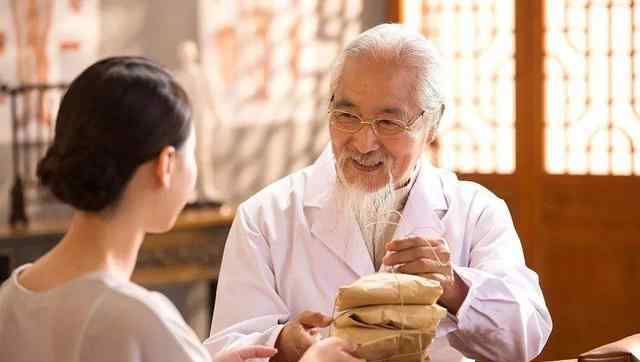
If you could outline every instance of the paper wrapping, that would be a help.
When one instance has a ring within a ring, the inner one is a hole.
[[[345,328],[336,328],[334,332],[336,336],[357,344],[358,346],[354,354],[356,357],[365,359],[370,362],[375,361],[388,361],[399,362],[420,361],[423,352],[431,343],[434,334],[426,331],[414,330],[396,330],[355,327],[349,327]],[[423,361],[428,359],[425,357]]]
[[[335,317],[334,324],[337,328],[359,327],[364,328],[373,328],[397,330],[402,329],[417,329],[434,334],[440,321],[447,315],[447,310],[438,305],[381,305],[377,306],[371,306],[348,309],[341,312]]]
[[[340,288],[336,300],[336,309],[339,311],[346,309],[374,305],[430,305],[435,303],[443,291],[439,283],[435,281],[418,276],[398,273],[376,273],[363,277],[351,284]]]

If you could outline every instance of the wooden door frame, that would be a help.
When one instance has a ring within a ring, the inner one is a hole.
[[[508,201],[518,231],[522,242],[528,264],[537,265],[543,260],[542,251],[535,247],[537,221],[540,219],[539,210],[541,186],[540,177],[544,175],[544,151],[543,147],[544,117],[544,3],[540,1],[515,1],[515,64],[516,68],[515,79],[515,150],[516,162],[515,173],[507,175],[464,173],[459,174],[460,178],[477,182],[487,187]],[[390,0],[388,4],[388,21],[403,23],[404,0]],[[523,88],[518,84],[528,84]],[[516,194],[508,194],[515,189]]]
[[[506,200],[510,207],[525,253],[528,265],[540,275],[542,288],[553,319],[557,321],[548,344],[540,359],[575,358],[576,354],[637,332],[640,319],[634,302],[640,299],[640,290],[635,286],[640,284],[640,209],[640,176],[551,175],[545,171],[545,1],[515,0],[515,111],[516,169],[512,175],[484,174],[460,174],[461,178],[476,181],[484,185]],[[402,22],[403,0],[389,1],[389,21]]]

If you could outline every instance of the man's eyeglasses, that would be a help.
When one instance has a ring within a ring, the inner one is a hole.
[[[348,133],[356,133],[361,130],[364,125],[370,125],[375,135],[380,138],[396,136],[402,133],[410,133],[414,130],[414,126],[418,120],[424,116],[425,110],[421,111],[414,119],[409,122],[405,122],[398,119],[380,118],[369,120],[365,120],[358,115],[344,110],[334,109],[329,111],[331,125],[341,131]]]

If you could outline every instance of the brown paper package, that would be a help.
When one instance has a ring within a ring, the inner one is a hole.
[[[438,282],[418,276],[396,273],[376,273],[363,277],[351,284],[340,288],[336,300],[336,309],[340,311],[345,309],[373,305],[430,305],[435,303],[442,293],[442,288]]]
[[[371,306],[349,309],[338,313],[333,324],[338,328],[358,327],[365,328],[375,328],[396,330],[403,329],[418,329],[434,333],[441,319],[445,317],[447,313],[446,309],[438,305],[381,305],[377,306]]]
[[[352,284],[340,288],[336,300],[336,309],[332,334],[357,344],[356,356],[371,362],[404,362],[429,360],[424,354],[425,349],[429,346],[441,319],[446,316],[446,310],[435,304],[442,293],[442,288],[438,282],[418,276],[396,273],[376,273],[361,278]]]
[[[368,361],[420,361],[420,355],[431,342],[433,334],[425,331],[413,330],[396,330],[348,327],[348,328],[335,328],[335,336],[348,340],[358,345],[355,355]]]

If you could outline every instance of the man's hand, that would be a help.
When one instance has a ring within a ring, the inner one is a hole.
[[[302,356],[315,341],[315,336],[318,332],[318,328],[328,327],[331,323],[331,318],[320,313],[308,311],[304,311],[293,319],[287,322],[277,339],[275,346],[278,351],[276,355],[271,358],[271,361],[278,362],[294,362],[299,361]]]
[[[263,358],[267,358],[271,357],[276,354],[277,350],[273,348],[265,346],[257,345],[251,345],[228,350],[217,353],[214,357],[214,362],[243,362],[250,359]]]
[[[336,337],[331,337],[316,343],[307,350],[300,362],[355,362],[364,361],[364,360],[353,357],[352,354],[355,350],[356,346],[350,343]]]
[[[450,252],[447,243],[442,239],[433,239],[418,237],[412,237],[404,239],[392,240],[385,245],[387,251],[382,263],[401,273],[419,275],[440,282],[443,289],[443,294],[437,302],[448,309],[450,313],[455,314],[466,297],[468,288],[453,270],[450,260]]]

